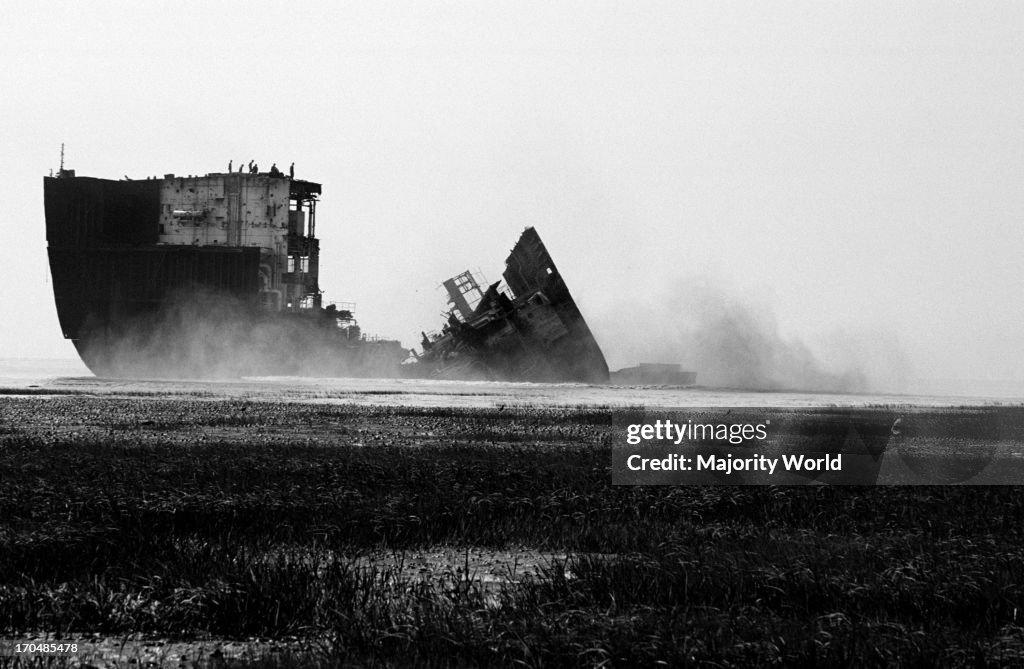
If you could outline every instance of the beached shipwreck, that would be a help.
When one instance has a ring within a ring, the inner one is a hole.
[[[452,378],[490,378],[547,381],[609,382],[609,371],[604,356],[536,230],[531,227],[524,231],[508,257],[503,275],[505,288],[498,281],[483,289],[469,270],[444,282],[451,308],[443,331],[434,335],[423,334],[417,363],[431,375]]]
[[[280,375],[607,382],[610,374],[603,355],[536,230],[527,227],[510,253],[501,281],[482,288],[469,272],[444,282],[451,305],[441,332],[423,335],[420,351],[408,351],[396,340],[367,336],[356,321],[352,304],[324,304],[320,287],[316,208],[322,186],[276,169],[264,173],[252,164],[222,173],[115,180],[79,176],[62,166],[57,174],[43,179],[49,261],[58,316],[64,337],[72,341],[84,363],[98,376],[199,378]]]

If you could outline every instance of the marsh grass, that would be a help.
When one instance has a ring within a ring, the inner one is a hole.
[[[614,487],[610,485],[610,415],[605,411],[506,407],[484,410],[341,407],[228,401],[78,399],[0,399],[6,427],[0,440],[0,637],[27,634],[290,639],[307,641],[247,662],[259,666],[645,666],[653,664],[727,666],[1012,666],[1024,661],[1024,504],[1018,488],[846,488]],[[486,584],[469,570],[414,578],[393,557],[438,546],[504,549],[515,545],[569,556],[551,559],[537,574],[519,576],[513,563],[505,583]]]

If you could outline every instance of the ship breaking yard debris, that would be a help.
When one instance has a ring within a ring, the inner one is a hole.
[[[801,487],[611,486],[609,470],[613,418],[609,406],[516,405],[505,401],[515,390],[474,397],[475,406],[456,407],[302,402],[317,386],[289,386],[291,401],[279,402],[265,389],[256,399],[233,398],[234,384],[128,384],[77,380],[33,388],[11,388],[0,401],[0,627],[11,642],[77,643],[75,655],[0,656],[1,666],[649,666],[655,664],[725,666],[1011,666],[1024,661],[1024,499],[1016,487]],[[932,406],[917,411],[955,421],[975,409]],[[1021,410],[1007,408],[1019,439]]]

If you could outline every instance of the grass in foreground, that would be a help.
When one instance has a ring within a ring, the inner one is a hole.
[[[262,665],[553,666],[684,664],[727,666],[1007,666],[1024,662],[1024,499],[1017,488],[725,488],[619,487],[610,486],[610,418],[600,411],[518,409],[486,410],[356,408],[205,401],[61,398],[0,401],[0,636],[144,633],[164,637],[317,639],[317,644],[258,660]],[[369,564],[356,558],[439,546],[520,547],[570,554],[537,576],[496,588],[468,578],[412,579],[392,563]]]

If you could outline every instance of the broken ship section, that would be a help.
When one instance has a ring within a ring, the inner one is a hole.
[[[111,180],[76,176],[72,170],[61,170],[56,177],[44,177],[46,228],[49,260],[58,315],[64,337],[73,341],[83,361],[97,376],[154,376],[195,377],[288,374],[324,376],[395,376],[406,353],[398,342],[364,337],[348,305],[323,305],[319,281],[319,241],[315,235],[319,184],[275,174],[230,172],[184,177],[172,175],[144,180]]]
[[[474,276],[468,271],[444,282],[451,308],[441,333],[422,335],[422,351],[416,364],[407,367],[417,375],[444,378],[469,378],[493,380],[562,381],[608,383],[609,371],[603,354],[542,241],[533,227],[524,231],[508,257],[503,275],[505,290],[496,282],[482,289]]]

